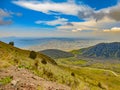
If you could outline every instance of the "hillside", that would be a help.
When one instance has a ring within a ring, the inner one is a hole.
[[[32,51],[24,50],[20,49],[12,46],[3,42],[0,41],[0,58],[1,60],[5,60],[10,61],[11,64],[12,62],[12,61],[20,59],[22,61],[23,58],[25,63],[25,61],[29,61],[30,60],[31,62],[31,58],[29,58],[30,52]],[[47,56],[41,53],[37,53],[36,51],[37,57],[36,59],[41,59],[42,60],[43,59],[52,64],[56,64],[56,62],[54,60]]]
[[[30,58],[29,56],[31,51],[26,50],[22,50],[13,46],[0,41],[0,90],[14,90],[18,89],[33,90],[41,90],[36,88],[42,88],[42,90],[48,90],[58,89],[66,90],[66,89],[70,90],[70,87],[66,85],[63,83],[65,85],[59,84],[61,83],[56,80],[53,79],[55,79],[54,75],[57,76],[56,74],[56,70],[52,71],[53,67],[54,67],[58,68],[58,72],[60,70],[62,70],[57,67],[57,63],[54,60],[47,56],[36,52],[37,56],[35,59]],[[68,75],[67,73],[66,75]]]
[[[54,59],[59,58],[66,58],[75,56],[71,53],[60,50],[56,49],[46,49],[48,50],[39,51],[42,53],[52,58],[56,58]]]
[[[101,43],[94,46],[88,47],[89,48],[85,48],[78,50],[74,50],[71,52],[75,54],[79,57],[94,58],[102,58],[107,59],[105,58],[110,59],[120,59],[120,42],[115,42],[111,43]]]
[[[114,66],[115,62],[113,65],[113,67],[111,67],[111,64],[107,67],[103,69],[97,69],[98,64],[95,64],[90,67],[85,67],[85,63],[88,66],[86,61],[76,60],[75,61],[73,57],[69,58],[71,59],[65,60],[65,58],[61,60],[56,60],[56,62],[52,59],[49,57],[38,52],[36,52],[37,56],[36,58],[32,59],[30,56],[31,51],[27,50],[23,50],[4,43],[2,42],[0,42],[0,86],[0,90],[46,90],[119,90],[120,86],[119,68],[116,68],[120,66],[120,64],[118,63]],[[111,68],[110,70],[106,70],[104,69],[109,69],[107,68]],[[106,65],[105,63],[104,67]],[[80,64],[81,66],[78,65]]]

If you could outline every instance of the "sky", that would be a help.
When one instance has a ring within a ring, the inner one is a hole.
[[[7,37],[11,36],[20,37],[81,37],[92,38],[90,37],[97,38],[103,38],[116,39],[116,40],[120,38],[120,0],[0,0],[0,37]]]

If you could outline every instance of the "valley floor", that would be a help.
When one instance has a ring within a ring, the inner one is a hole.
[[[120,90],[120,61],[108,61],[110,60],[105,61],[89,60],[80,60],[76,58],[62,58],[57,60],[55,60],[59,63],[60,67],[62,67],[67,70],[69,70],[73,72],[77,75],[78,75],[78,78],[86,83],[90,84],[87,86],[90,88],[86,90]]]

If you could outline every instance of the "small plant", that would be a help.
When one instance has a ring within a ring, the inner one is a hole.
[[[9,76],[5,77],[1,79],[0,78],[0,83],[3,85],[5,85],[11,82],[13,78],[12,76]]]
[[[18,64],[19,62],[19,60],[18,59],[14,59],[15,64]]]
[[[39,63],[39,61],[37,59],[34,64],[35,68],[38,69]]]
[[[41,62],[43,64],[47,64],[47,61],[44,59],[42,59]]]
[[[36,52],[35,51],[31,51],[29,56],[31,59],[35,59],[37,56]]]
[[[100,82],[98,83],[98,87],[99,87],[106,90],[107,89],[108,90],[107,87],[108,86],[106,86]]]
[[[52,79],[53,78],[53,74],[50,70],[43,68],[43,74],[47,76],[47,78]]]
[[[14,42],[12,41],[8,43],[10,44],[8,45],[14,46]]]

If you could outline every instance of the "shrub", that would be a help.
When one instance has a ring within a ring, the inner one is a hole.
[[[99,87],[103,89],[108,90],[108,87],[102,83],[100,81],[98,84],[98,88]]]
[[[73,76],[74,78],[75,75],[72,71],[71,76]]]
[[[14,59],[14,63],[17,64],[19,63],[19,60],[18,59]]]
[[[53,78],[53,74],[50,70],[43,68],[43,74],[47,76],[47,78],[52,80]]]
[[[14,46],[14,42],[12,41],[8,43],[10,44],[8,45]]]
[[[43,64],[47,64],[47,61],[44,59],[42,59],[41,62]]]
[[[37,59],[34,64],[36,69],[38,69],[39,63],[39,61]]]
[[[36,52],[35,51],[31,51],[29,56],[31,59],[35,59],[37,56]]]

